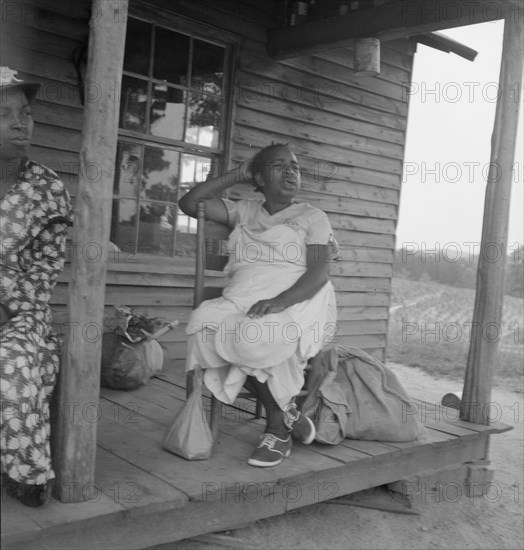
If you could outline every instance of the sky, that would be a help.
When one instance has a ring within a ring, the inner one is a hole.
[[[446,35],[478,51],[476,59],[472,62],[458,56],[419,45],[416,53],[412,87],[407,91],[410,95],[410,108],[396,244],[397,249],[410,242],[411,250],[424,250],[456,251],[458,246],[467,255],[479,245],[481,237],[487,171],[491,156],[491,138],[494,122],[504,26],[503,21],[498,21],[443,31]],[[524,239],[523,198],[524,151],[523,128],[524,109],[521,96],[519,129],[515,158],[516,168],[513,177],[508,236],[508,247],[511,251],[516,243],[522,244]]]

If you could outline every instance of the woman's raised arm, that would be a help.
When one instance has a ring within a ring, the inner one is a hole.
[[[192,217],[196,217],[197,213],[197,206],[200,201],[205,201],[206,219],[226,225],[228,224],[228,214],[224,203],[219,195],[226,189],[238,183],[251,181],[250,168],[250,160],[222,175],[211,178],[195,186],[185,195],[179,201],[179,206],[184,213]]]

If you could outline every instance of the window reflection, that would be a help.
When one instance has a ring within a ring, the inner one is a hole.
[[[146,129],[146,120],[148,93],[147,89],[148,85],[146,81],[126,76],[123,76],[122,83],[122,88],[120,112],[120,127],[124,129],[145,133]]]
[[[130,17],[127,24],[125,50],[124,63],[123,68],[127,71],[145,75],[149,74],[150,53],[152,26],[151,24]]]
[[[153,87],[150,121],[150,132],[152,135],[179,140],[183,139],[185,123],[185,93],[181,90],[170,87],[165,84],[155,83]]]
[[[133,143],[118,142],[117,149],[116,169],[114,185],[114,193],[121,196],[134,197],[138,196],[140,188],[142,145]]]
[[[172,255],[173,249],[173,226],[169,221],[170,207],[163,204],[142,201],[140,205],[139,236],[138,237],[138,252],[166,255]]]
[[[182,162],[180,188],[180,197],[187,193],[194,185],[206,180],[211,168],[211,159],[205,157],[201,157],[193,155],[182,155]],[[196,220],[186,215],[178,208],[177,225],[177,232],[186,233],[196,233]]]
[[[186,35],[159,27],[156,30],[154,63],[153,76],[157,79],[166,81],[173,84],[183,85],[187,85],[187,76],[189,60],[189,51],[190,37]]]
[[[194,93],[190,95],[189,110],[189,119],[185,137],[185,142],[217,148],[219,144],[219,132],[222,109],[221,97]]]
[[[157,200],[175,202],[177,201],[177,190],[179,178],[179,153],[168,149],[146,146],[144,153],[144,159],[142,185],[141,193],[143,198],[151,200]]]
[[[205,181],[209,174],[211,167],[211,158],[185,154],[182,157],[181,185],[190,186]]]
[[[224,58],[225,48],[218,46],[196,39],[195,38],[193,46],[193,55],[191,83],[192,88],[201,91],[202,93],[221,94],[223,86]]]
[[[111,232],[110,240],[122,251],[133,252],[136,250],[136,218],[138,203],[136,200],[118,199],[113,201],[113,206]]]

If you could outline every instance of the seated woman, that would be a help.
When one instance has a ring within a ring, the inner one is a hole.
[[[291,454],[292,438],[307,444],[311,443],[316,435],[312,421],[297,410],[294,399],[304,384],[304,369],[309,359],[317,354],[334,331],[336,320],[336,306],[334,289],[329,279],[329,260],[336,255],[338,248],[326,214],[310,204],[294,202],[301,183],[300,169],[296,156],[286,144],[276,144],[265,148],[240,168],[197,185],[179,201],[180,209],[189,216],[196,216],[198,202],[204,201],[207,219],[233,228],[228,243],[229,260],[224,270],[229,280],[222,297],[204,302],[193,312],[187,327],[188,351],[186,370],[205,368],[204,382],[216,398],[225,403],[232,404],[243,386],[263,401],[266,410],[267,426],[259,444],[248,461],[250,465],[262,467],[275,466]],[[241,181],[252,181],[264,197],[234,202],[219,197],[224,190]]]
[[[48,481],[54,478],[50,450],[49,401],[54,388],[59,364],[59,351],[57,338],[51,327],[50,297],[58,276],[64,265],[67,226],[71,224],[72,216],[69,195],[55,173],[43,166],[27,159],[33,128],[30,104],[36,95],[39,84],[24,83],[15,77],[15,72],[2,66],[0,76],[0,159],[2,164],[0,195],[0,241],[1,251],[0,274],[0,309],[2,313],[0,337],[1,393],[2,406],[1,425],[1,469],[7,492],[28,506],[39,506],[45,502]]]

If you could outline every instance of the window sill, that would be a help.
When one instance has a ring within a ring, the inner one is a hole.
[[[163,257],[145,254],[114,253],[109,253],[108,257],[107,266],[108,271],[123,272],[142,272],[149,273],[193,275],[195,271],[195,257]]]
[[[120,255],[116,255],[110,251],[106,266],[108,272],[123,273],[142,273],[195,276],[196,262],[194,257],[161,257],[153,255],[141,254],[132,255],[127,253],[120,253]],[[59,279],[62,283],[70,280],[72,267],[72,262],[66,262],[65,268]],[[222,271],[206,270],[206,276],[220,278],[224,276]]]

